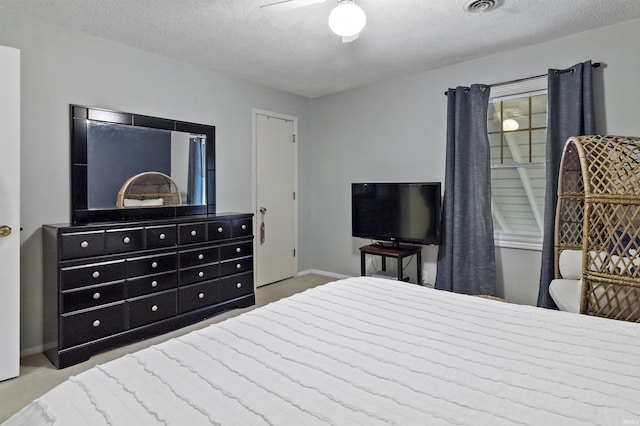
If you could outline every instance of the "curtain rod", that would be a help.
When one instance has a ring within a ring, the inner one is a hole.
[[[543,74],[507,81],[486,85],[484,86],[490,87],[501,86],[521,82],[539,78],[548,76],[548,73]],[[561,74],[569,72],[574,72],[575,68],[571,67],[563,70],[558,70],[558,73]],[[601,66],[601,62],[596,62],[592,64],[592,68],[597,68]],[[449,91],[445,91],[444,94],[447,95]]]

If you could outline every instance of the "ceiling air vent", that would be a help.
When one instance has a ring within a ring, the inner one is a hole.
[[[464,10],[471,13],[482,13],[490,11],[495,9],[502,5],[503,0],[471,0],[464,6]]]

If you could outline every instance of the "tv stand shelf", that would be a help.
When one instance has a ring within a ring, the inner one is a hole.
[[[410,256],[416,255],[417,284],[422,284],[422,258],[421,253],[422,247],[418,246],[387,246],[376,244],[369,245],[360,247],[361,257],[361,275],[366,276],[366,254],[372,255],[381,256],[382,271],[386,271],[386,258],[388,257],[397,259],[397,279],[404,282],[403,271],[403,259]]]

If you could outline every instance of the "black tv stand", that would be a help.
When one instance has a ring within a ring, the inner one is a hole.
[[[422,247],[418,246],[403,246],[394,241],[391,246],[379,243],[360,247],[361,257],[361,275],[366,276],[366,254],[381,256],[382,268],[381,266],[382,271],[386,271],[386,258],[389,257],[397,259],[397,279],[401,281],[405,280],[403,276],[403,258],[416,255],[417,284],[422,285],[422,258],[421,253]]]

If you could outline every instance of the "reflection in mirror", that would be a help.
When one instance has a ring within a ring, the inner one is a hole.
[[[116,207],[142,207],[188,205],[206,205],[206,135],[95,121],[87,121],[87,187],[88,209],[110,209]],[[153,172],[146,176],[156,180],[140,191],[139,185],[137,195],[130,195],[118,205],[117,200],[120,193],[125,191],[123,185],[134,177],[146,172]],[[172,183],[158,184],[159,175],[166,175]],[[178,190],[178,196],[167,195]]]
[[[216,214],[215,126],[70,104],[71,145],[71,223],[76,224],[111,221],[160,219],[212,214]],[[132,196],[128,191],[127,200],[119,199],[124,183],[141,174],[146,177],[135,183],[147,182],[149,194]]]

